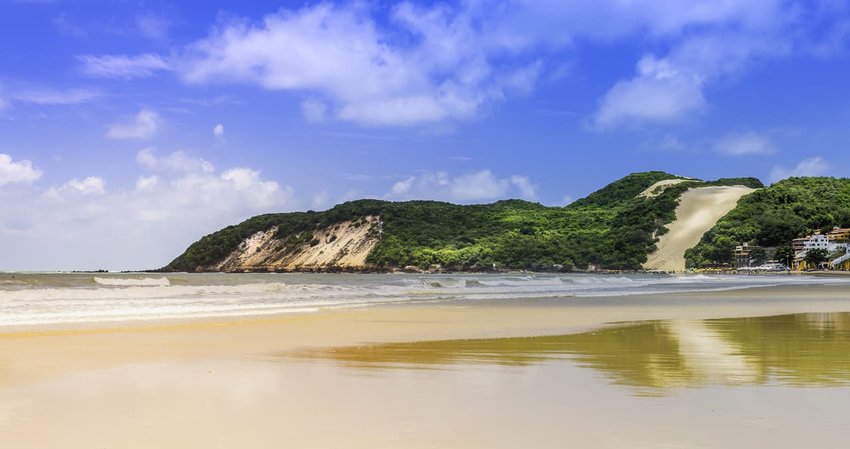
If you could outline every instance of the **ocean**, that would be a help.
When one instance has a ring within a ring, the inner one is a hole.
[[[617,275],[568,274],[326,274],[300,273],[276,274],[235,274],[213,273],[204,274],[98,273],[1,273],[0,278],[0,327],[64,324],[255,316],[295,313],[312,313],[327,309],[353,308],[395,304],[495,302],[511,302],[535,300],[569,301],[579,303],[595,301],[602,297],[616,297],[625,302],[634,295],[719,291],[768,286],[846,283],[850,280],[794,275],[743,276],[739,275],[678,275],[629,274]]]

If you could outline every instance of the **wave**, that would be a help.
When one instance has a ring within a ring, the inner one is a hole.
[[[172,285],[167,277],[155,278],[110,278],[94,277],[94,282],[100,285],[109,286],[129,287],[150,286],[162,287]]]
[[[68,275],[34,275],[23,280],[30,286],[21,286],[0,278],[0,326],[46,323],[118,320],[134,320],[313,312],[322,309],[364,307],[381,304],[422,303],[433,301],[492,301],[559,298],[582,298],[696,291],[716,291],[784,284],[833,283],[849,283],[842,279],[828,280],[803,276],[689,276],[625,275],[611,276],[576,274],[526,277],[513,275],[429,276],[268,275],[189,275],[173,274],[160,278],[128,275],[95,277],[72,274]]]

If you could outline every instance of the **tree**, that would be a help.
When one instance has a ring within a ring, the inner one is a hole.
[[[791,263],[794,259],[795,254],[793,249],[789,243],[785,243],[776,248],[774,256],[775,259],[780,262],[789,266],[791,266]]]
[[[808,266],[817,267],[823,262],[828,261],[828,252],[824,249],[814,249],[808,250],[804,260]]]

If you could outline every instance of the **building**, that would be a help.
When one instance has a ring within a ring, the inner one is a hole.
[[[830,242],[826,234],[817,233],[807,238],[803,245],[803,250],[806,251],[816,249],[821,249],[829,251],[830,246]]]
[[[842,256],[822,264],[832,269],[847,269],[850,265],[850,255],[848,255],[848,237],[850,237],[850,229],[835,228],[832,232],[825,234],[817,233],[813,235],[793,240],[792,244],[795,254],[793,265],[794,270],[818,269],[823,267],[809,266],[805,261],[808,251],[817,249],[824,250],[830,254],[840,253],[843,248],[844,252]]]
[[[799,238],[792,240],[791,246],[795,254],[799,252],[804,250],[804,246],[809,237],[802,237],[804,238]]]
[[[843,243],[850,242],[850,228],[840,228],[836,227],[826,235],[830,242]]]
[[[751,258],[752,253],[749,244],[745,242],[741,245],[737,246],[734,251],[734,256],[735,268],[742,268],[750,266]]]

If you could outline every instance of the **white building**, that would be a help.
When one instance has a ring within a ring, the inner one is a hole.
[[[837,247],[836,243],[830,241],[825,234],[815,234],[810,237],[804,242],[803,246],[803,250],[806,251],[816,249],[823,249],[831,252],[834,248],[830,248],[833,246]]]
[[[836,241],[836,240],[828,238],[827,234],[815,234],[808,237],[802,242],[802,250],[795,253],[794,264],[798,270],[809,250],[821,249],[829,253],[835,252],[842,248],[849,249],[850,244]],[[850,250],[845,255],[832,262],[837,262],[842,263],[850,257]],[[801,240],[796,238],[795,243],[799,242]]]

